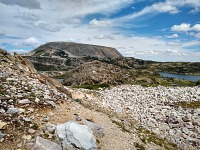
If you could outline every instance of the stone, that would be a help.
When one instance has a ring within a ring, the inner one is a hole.
[[[46,131],[52,134],[54,133],[56,129],[56,125],[52,124],[48,122],[46,125],[45,130]]]
[[[26,122],[31,122],[30,118],[26,117],[25,117],[22,119]]]
[[[39,103],[40,99],[36,97],[35,100],[36,103]]]
[[[159,129],[162,131],[169,131],[170,128],[169,127],[167,123],[161,123],[163,124],[159,125]]]
[[[147,125],[150,127],[156,127],[157,125],[157,121],[155,119],[151,118],[149,118],[147,122]]]
[[[24,135],[21,137],[25,140],[31,140],[32,136],[30,135]]]
[[[52,101],[45,101],[53,107],[56,108],[56,104]]]
[[[1,132],[0,133],[0,141],[5,135],[7,135]]]
[[[28,129],[28,133],[31,134],[33,134],[37,131],[33,129],[32,129]]]
[[[30,149],[31,150],[62,150],[62,147],[56,143],[50,141],[41,137],[37,136],[33,145]]]
[[[86,120],[82,121],[84,122],[84,125],[88,126],[93,132],[93,134],[97,137],[98,137],[102,138],[104,135],[104,131],[102,127],[98,125],[97,125],[94,123],[90,121]]]
[[[88,126],[93,132],[93,133],[96,137],[100,137],[100,138],[104,136],[104,131],[102,127],[89,120],[87,120],[83,118],[81,118],[78,114],[74,114],[75,116],[75,120],[79,122],[80,121],[82,121],[84,125]]]
[[[61,124],[56,126],[56,135],[58,139],[61,143],[63,148],[70,149],[74,148],[86,150],[97,150],[96,140],[95,139],[93,135],[91,130],[85,125],[81,125],[75,122],[70,121],[64,124]]]
[[[27,99],[25,99],[17,101],[20,103],[18,104],[30,104],[31,102],[31,101]]]
[[[0,121],[0,130],[3,129],[4,129],[4,127],[8,124],[5,122]]]
[[[50,119],[49,118],[48,116],[44,116],[42,120],[42,121],[46,122]]]
[[[16,108],[9,108],[6,113],[9,114],[14,114],[19,112],[20,111]]]
[[[5,111],[2,107],[0,110],[0,113],[5,113]]]
[[[19,114],[24,113],[25,113],[25,109],[19,108],[18,111]]]

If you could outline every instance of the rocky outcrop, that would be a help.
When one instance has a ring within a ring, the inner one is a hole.
[[[57,125],[56,130],[56,134],[64,149],[72,149],[74,148],[88,150],[97,150],[96,140],[95,139],[92,132],[87,126],[78,124],[75,122],[68,122],[64,124]]]
[[[84,44],[68,42],[50,42],[40,46],[31,52],[29,54],[33,56],[49,56],[65,58],[66,57],[84,57],[86,56],[104,58],[118,58],[123,56],[116,50],[116,49],[108,47],[93,45]]]
[[[35,117],[30,117],[30,114],[41,108],[55,108],[60,101],[71,101],[67,94],[69,92],[62,85],[45,76],[39,74],[28,60],[16,54],[11,55],[4,50],[0,50],[0,118],[0,122],[3,122],[5,124],[0,124],[0,138],[1,142],[5,142],[6,143],[12,141],[11,137],[14,138],[18,136],[18,131],[22,130],[31,134],[36,130],[38,126],[35,121]],[[19,136],[21,139],[30,140],[32,136],[30,135]],[[44,117],[43,122],[48,121],[48,117]]]
[[[127,72],[125,69],[120,69],[122,68],[113,65],[104,63],[99,61],[94,61],[96,62],[86,63],[68,72],[63,81],[63,84],[66,85],[73,85],[92,84],[100,84],[105,83],[114,85],[123,83],[124,82],[129,80]]]

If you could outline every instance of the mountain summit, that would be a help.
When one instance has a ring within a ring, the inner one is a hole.
[[[94,45],[84,44],[69,42],[50,42],[40,46],[31,52],[29,54],[33,56],[49,56],[66,58],[67,57],[76,57],[74,58],[88,56],[92,57],[105,58],[116,58],[123,57],[115,48],[100,46]]]

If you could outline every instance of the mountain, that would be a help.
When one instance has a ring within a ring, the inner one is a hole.
[[[73,58],[89,56],[91,57],[106,58],[117,58],[124,57],[114,48],[101,46],[84,44],[68,42],[50,42],[40,46],[31,52],[29,54],[32,56],[48,56],[65,58],[68,57],[73,57]]]

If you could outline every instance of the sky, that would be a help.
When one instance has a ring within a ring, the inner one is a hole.
[[[129,57],[133,57],[146,60],[162,61],[183,61],[200,62],[200,0],[0,0],[0,47],[7,50],[11,53],[15,52],[20,53],[25,53],[32,50],[42,44],[54,41],[61,41],[82,43],[106,46],[115,48],[123,55]]]

